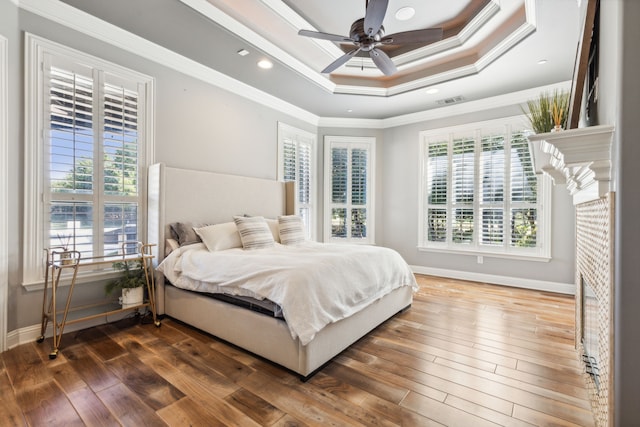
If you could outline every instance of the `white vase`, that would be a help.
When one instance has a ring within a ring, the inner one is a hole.
[[[144,288],[140,286],[135,288],[122,288],[122,295],[119,302],[121,303],[123,308],[131,307],[133,306],[142,304],[143,300],[143,296]]]

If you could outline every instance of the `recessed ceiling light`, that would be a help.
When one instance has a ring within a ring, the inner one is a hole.
[[[260,68],[265,69],[270,69],[273,67],[273,63],[270,61],[266,59],[261,59],[257,64]]]
[[[542,59],[538,61],[538,64],[541,65],[546,64],[548,61],[546,59]]]
[[[397,10],[395,14],[396,19],[400,20],[401,21],[405,21],[411,19],[415,14],[415,9],[407,6],[408,7],[403,7]]]
[[[435,94],[439,92],[439,89],[437,88],[430,88],[426,90],[426,93],[429,94]]]
[[[249,54],[249,51],[245,49],[241,49],[237,51],[237,54],[244,57],[245,56]]]

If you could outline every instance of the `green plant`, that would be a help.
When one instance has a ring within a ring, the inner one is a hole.
[[[107,295],[111,294],[115,289],[132,288],[142,287],[146,285],[146,276],[141,262],[136,260],[137,261],[125,261],[113,263],[114,270],[122,271],[122,275],[105,285],[105,291]]]
[[[528,110],[521,109],[527,116],[535,133],[546,133],[551,131],[557,126],[564,128],[567,120],[569,104],[569,92],[555,90],[552,94],[546,92],[541,94],[537,99],[527,101]]]
[[[558,127],[565,128],[567,117],[568,119],[569,105],[569,93],[564,92],[560,92],[556,90],[554,93],[552,100],[552,115],[554,126]]]

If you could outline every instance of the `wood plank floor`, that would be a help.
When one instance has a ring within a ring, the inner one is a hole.
[[[126,320],[64,335],[59,358],[49,361],[50,342],[25,344],[2,353],[0,369],[0,425],[77,425],[266,426],[357,425],[380,426],[593,426],[593,417],[574,346],[574,299],[568,296],[417,275],[420,286],[411,309],[388,321],[338,356],[305,384],[296,375],[171,319],[164,319],[161,327]]]

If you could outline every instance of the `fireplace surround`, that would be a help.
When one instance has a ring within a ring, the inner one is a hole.
[[[597,426],[608,426],[613,425],[612,411],[613,407],[613,350],[614,346],[613,323],[613,243],[614,193],[609,193],[603,198],[582,204],[576,205],[576,234],[577,238],[576,253],[577,264],[576,269],[576,340],[578,355],[589,362],[596,361],[596,368],[585,363],[585,377]],[[585,283],[590,289],[585,292]]]
[[[545,134],[529,135],[529,142],[536,172],[550,176],[556,184],[565,184],[576,210],[576,338],[577,357],[585,362],[584,377],[588,388],[596,425],[600,427],[614,426],[613,408],[614,398],[614,327],[613,323],[614,303],[614,205],[615,197],[611,166],[611,148],[615,127],[608,125],[600,125]]]

